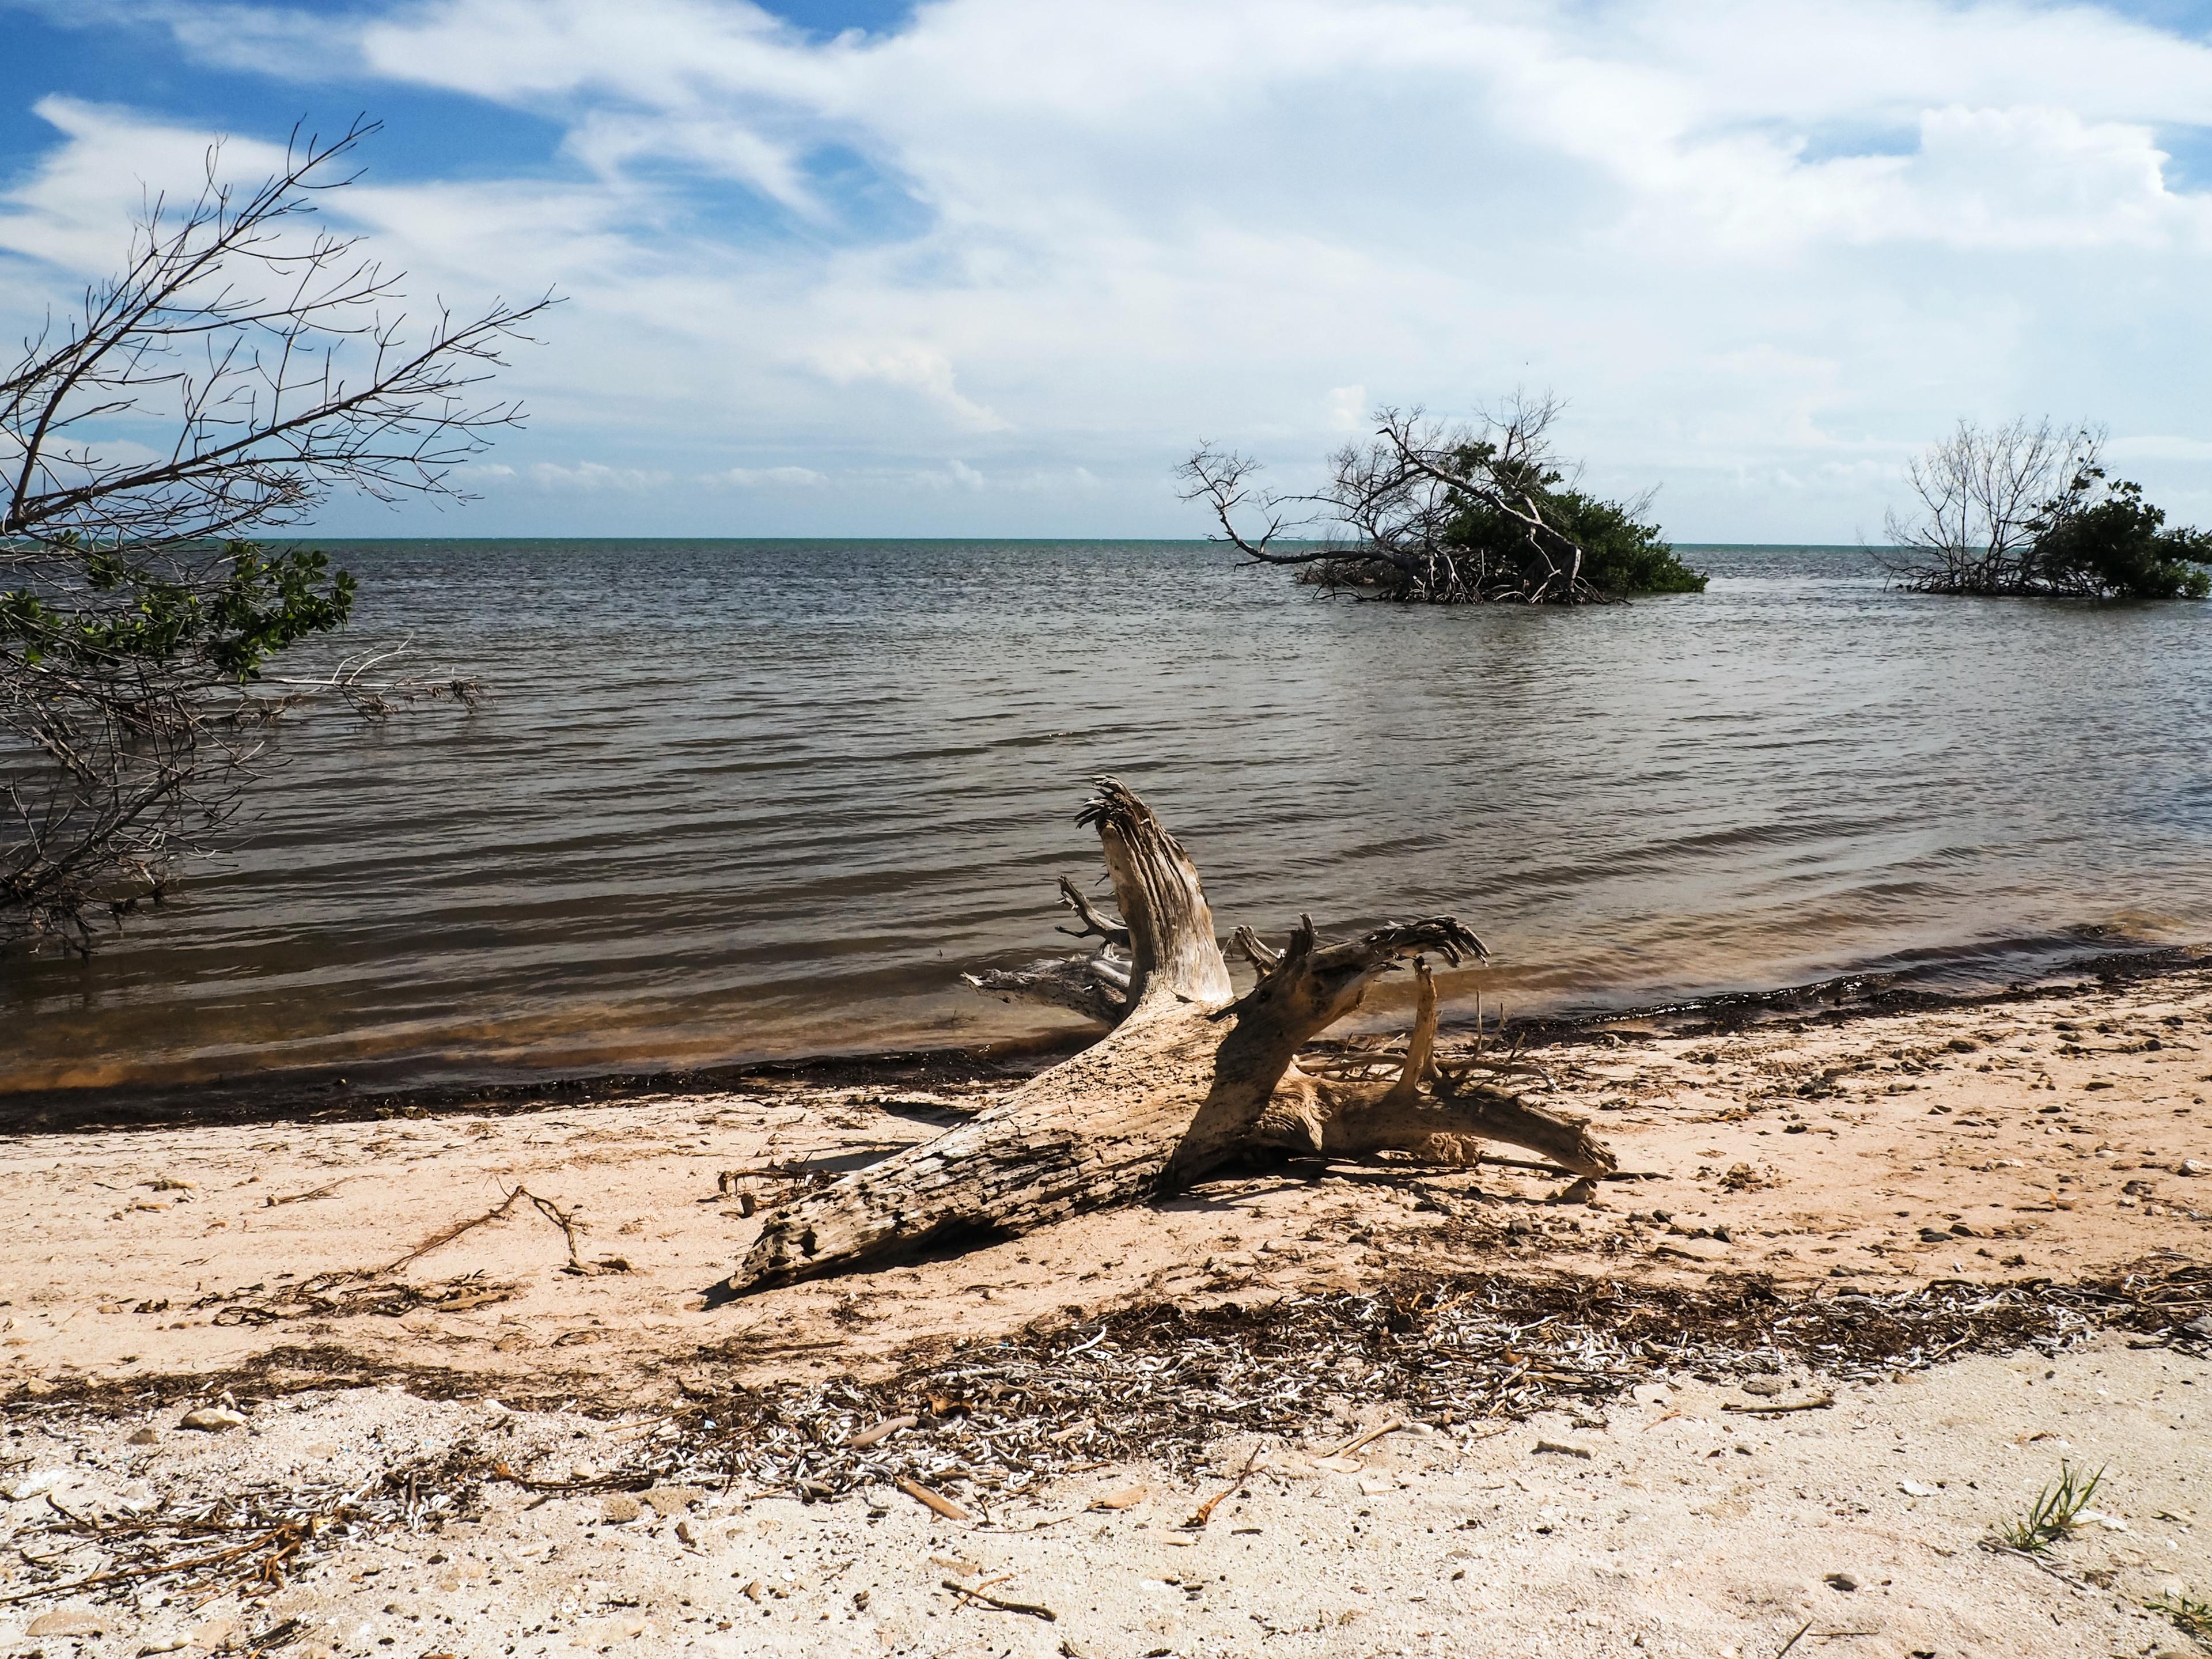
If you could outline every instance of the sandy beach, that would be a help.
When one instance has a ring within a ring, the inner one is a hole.
[[[0,1143],[11,1211],[0,1224],[0,1364],[9,1405],[0,1638],[10,1652],[1175,1654],[2142,1655],[2193,1650],[2184,1623],[2145,1604],[2212,1597],[2205,1516],[2212,1304],[2212,975],[2202,969],[1923,1010],[1672,1032],[1629,1022],[1530,1049],[1532,1097],[1593,1121],[1630,1177],[1579,1190],[1535,1167],[1292,1164],[911,1265],[732,1298],[720,1286],[778,1197],[940,1132],[1006,1083],[902,1072],[608,1102],[461,1100],[374,1119],[18,1133]],[[2066,1465],[2104,1473],[2087,1521],[2041,1559],[1984,1547]]]

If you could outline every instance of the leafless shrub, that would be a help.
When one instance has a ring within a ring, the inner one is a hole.
[[[315,227],[319,198],[356,177],[346,168],[375,125],[357,121],[334,142],[295,134],[278,173],[249,191],[224,183],[212,148],[198,197],[181,206],[155,198],[140,217],[122,274],[88,289],[77,314],[49,325],[0,375],[0,943],[29,937],[88,948],[95,919],[159,896],[180,852],[203,842],[229,813],[260,746],[250,730],[301,702],[331,697],[370,716],[422,698],[473,700],[469,682],[386,678],[393,652],[349,658],[325,675],[264,682],[261,665],[286,646],[344,623],[354,585],[315,552],[264,550],[234,538],[301,522],[336,489],[390,502],[409,495],[462,499],[453,470],[520,416],[518,404],[484,398],[480,390],[551,296],[461,319],[442,306],[416,326],[401,307],[400,281],[350,239]]]
[[[1571,517],[1594,506],[1580,496],[1550,437],[1563,405],[1557,398],[1516,395],[1498,410],[1462,425],[1431,418],[1420,410],[1382,410],[1374,437],[1364,445],[1346,445],[1331,458],[1329,481],[1313,495],[1278,495],[1257,485],[1258,462],[1210,443],[1201,444],[1178,469],[1185,500],[1201,501],[1212,511],[1224,539],[1255,562],[1300,568],[1304,580],[1423,603],[1589,604],[1615,596],[1593,579],[1591,551]],[[1649,496],[1622,506],[1602,505],[1599,510],[1626,522],[1649,508]]]
[[[1890,568],[1904,586],[1923,592],[2000,594],[2038,591],[2033,550],[2071,480],[2100,468],[2106,432],[2084,422],[2068,428],[2020,417],[2001,426],[1984,428],[1963,418],[1952,434],[1907,464],[1905,477],[1917,509],[1886,516],[1886,537],[1895,550]]]

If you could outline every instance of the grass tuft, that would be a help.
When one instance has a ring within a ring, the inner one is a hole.
[[[2147,1609],[2168,1618],[2179,1629],[2201,1644],[2212,1647],[2212,1602],[2191,1597],[2185,1594],[2164,1594],[2143,1604]]]
[[[2008,1547],[2029,1553],[2040,1553],[2070,1536],[2078,1525],[2079,1517],[2102,1480],[2104,1469],[2086,1476],[2063,1462],[2059,1479],[2045,1486],[2021,1518],[1999,1522],[1995,1534],[1998,1541]]]

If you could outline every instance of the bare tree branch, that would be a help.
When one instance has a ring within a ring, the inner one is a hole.
[[[325,674],[261,681],[262,664],[298,640],[343,625],[355,585],[316,552],[263,550],[235,537],[299,523],[338,489],[390,502],[411,495],[465,500],[454,472],[522,412],[483,388],[553,296],[459,316],[442,304],[411,324],[395,272],[315,221],[321,197],[353,181],[356,154],[377,125],[358,119],[334,141],[295,131],[277,173],[248,190],[225,181],[215,147],[190,202],[149,201],[119,275],[86,289],[76,315],[46,328],[0,375],[0,939],[31,937],[88,948],[94,919],[159,897],[179,855],[207,842],[233,811],[263,744],[246,734],[300,703],[328,698],[372,718],[423,699],[473,702],[476,687],[457,677],[392,679],[396,649],[344,659]]]
[[[1885,532],[1894,550],[1888,567],[1903,585],[1919,592],[1987,594],[2028,592],[2038,587],[2033,551],[2073,480],[2084,474],[2100,475],[2106,430],[2084,422],[2065,428],[2022,417],[1986,429],[1962,418],[1952,434],[1907,464],[1905,478],[1918,504],[1917,511],[1886,515]]]

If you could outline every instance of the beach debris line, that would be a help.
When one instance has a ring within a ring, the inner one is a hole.
[[[823,1380],[696,1398],[654,1439],[588,1484],[592,1490],[687,1485],[821,1501],[868,1489],[921,1487],[970,1520],[1042,1494],[1053,1480],[1138,1458],[1211,1494],[1252,1452],[1300,1443],[1357,1468],[1351,1452],[1419,1423],[1465,1439],[1563,1406],[1588,1415],[1637,1385],[1676,1376],[1759,1378],[1814,1368],[1835,1382],[1879,1381],[1968,1352],[2067,1349],[2109,1328],[2161,1338],[2196,1352],[2187,1323],[2212,1304],[2212,1267],[2172,1264],[2093,1285],[1942,1283],[1905,1291],[1784,1297],[1758,1279],[1717,1279],[1694,1289],[1485,1273],[1408,1279],[1377,1291],[1291,1297],[1266,1306],[1148,1304],[964,1347],[885,1381]],[[1134,1486],[1086,1501],[1092,1512],[1133,1508],[1149,1494]],[[853,1440],[866,1427],[911,1414],[916,1425],[862,1447]],[[968,1412],[936,1417],[913,1409],[931,1394],[968,1400]],[[1347,1433],[1336,1424],[1383,1410],[1376,1426]],[[1238,1444],[1235,1462],[1216,1468],[1224,1437]]]
[[[1252,990],[1236,994],[1194,863],[1143,800],[1117,780],[1102,776],[1077,821],[1097,830],[1121,920],[1106,918],[1065,878],[1060,899],[1100,948],[1040,970],[969,977],[988,991],[1090,1012],[1103,1006],[1113,1030],[1094,1046],[1031,1079],[967,1123],[773,1208],[728,1287],[738,1292],[870,1265],[965,1236],[1020,1234],[1081,1212],[1134,1202],[1200,1178],[1236,1158],[1303,1153],[1356,1158],[1389,1152],[1456,1168],[1476,1164],[1485,1141],[1504,1141],[1535,1152],[1572,1176],[1607,1176],[1617,1161],[1582,1122],[1542,1109],[1475,1075],[1483,1060],[1443,1066],[1434,1057],[1438,1001],[1428,957],[1455,965],[1488,954],[1479,938],[1449,915],[1385,926],[1349,942],[1323,945],[1304,915],[1279,950],[1241,927],[1234,941],[1259,972]],[[1358,1006],[1375,978],[1410,960],[1419,988],[1416,1021],[1394,1076],[1374,1077],[1367,1062],[1302,1068],[1300,1049]]]
[[[1264,1308],[1153,1304],[970,1345],[878,1382],[831,1378],[725,1390],[652,1418],[609,1426],[588,1469],[574,1462],[568,1433],[498,1453],[468,1441],[345,1485],[302,1475],[228,1490],[199,1476],[127,1514],[108,1514],[69,1496],[13,1535],[27,1572],[0,1605],[169,1585],[269,1589],[297,1578],[340,1544],[481,1515],[486,1482],[504,1479],[531,1491],[532,1505],[625,1494],[666,1520],[706,1501],[820,1500],[895,1489],[963,1528],[1024,1531],[995,1517],[1063,1478],[1139,1458],[1208,1498],[1242,1465],[1233,1492],[1275,1458],[1274,1446],[1358,1449],[1419,1424],[1458,1443],[1496,1435],[1504,1424],[1563,1407],[1589,1418],[1636,1385],[1678,1376],[1762,1378],[1813,1369],[1836,1382],[1875,1381],[1970,1352],[2067,1350],[2110,1328],[2202,1357],[2209,1345],[2192,1328],[2212,1307],[2212,1267],[2172,1261],[2084,1285],[1940,1283],[1896,1293],[1784,1297],[1758,1279],[1719,1278],[1695,1289],[1486,1273],[1406,1279],[1380,1291],[1289,1297]],[[104,1407],[12,1401],[16,1422],[58,1421]],[[1148,1492],[1127,1487],[1054,1518],[1134,1508]],[[969,1402],[958,1414],[927,1416],[910,1407],[932,1394]],[[856,1447],[858,1431],[907,1415],[915,1426]],[[40,1496],[53,1481],[36,1472],[9,1482],[9,1496]],[[2084,1490],[2071,1518],[2087,1520]]]

